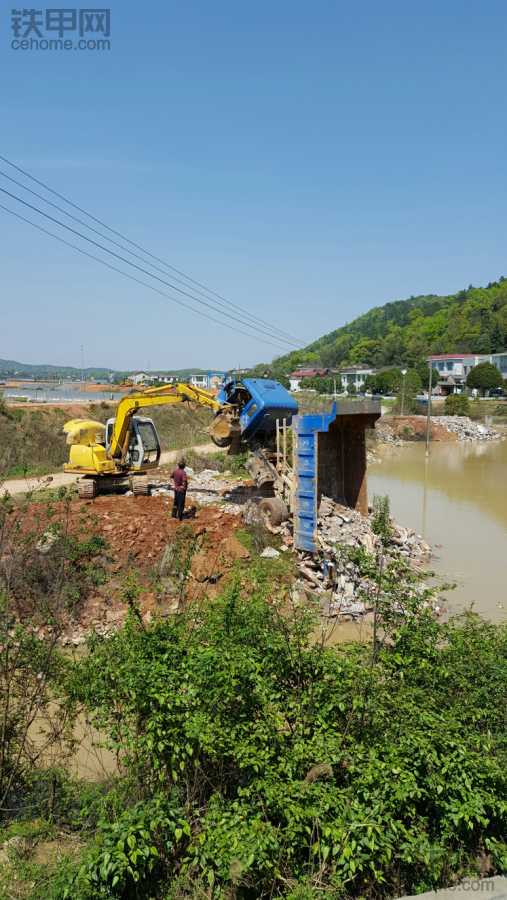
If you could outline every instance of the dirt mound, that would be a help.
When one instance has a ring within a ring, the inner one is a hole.
[[[234,535],[242,519],[215,506],[189,512],[182,523],[172,517],[172,498],[150,497],[103,496],[84,503],[78,500],[71,501],[67,515],[65,502],[54,504],[51,523],[60,522],[70,535],[84,541],[93,533],[104,538],[108,546],[96,561],[107,573],[107,581],[90,592],[80,612],[79,622],[70,623],[64,643],[83,643],[87,632],[93,625],[101,631],[120,625],[129,610],[121,598],[125,590],[125,577],[132,567],[136,568],[141,593],[139,598],[141,615],[148,621],[154,613],[165,615],[174,612],[174,585],[162,587],[158,569],[167,546],[176,544],[181,537],[188,546],[192,535],[204,539],[203,549],[193,557],[190,572],[191,598],[229,574],[236,559],[250,556]],[[40,521],[42,513],[40,504],[30,504],[22,528],[27,532],[34,528],[41,528]]]

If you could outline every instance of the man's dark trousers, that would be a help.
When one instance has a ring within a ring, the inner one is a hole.
[[[175,489],[174,494],[174,499],[172,511],[172,517],[174,518],[178,517],[180,521],[182,520],[185,506],[186,492],[185,490],[176,491]]]

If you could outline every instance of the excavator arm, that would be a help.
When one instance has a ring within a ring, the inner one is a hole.
[[[224,404],[217,401],[206,392],[201,389],[185,383],[178,383],[172,386],[164,386],[130,394],[126,396],[119,402],[113,431],[111,437],[111,458],[125,460],[128,448],[130,423],[133,417],[140,409],[165,404],[181,403],[185,402],[192,403],[217,411],[223,409]]]

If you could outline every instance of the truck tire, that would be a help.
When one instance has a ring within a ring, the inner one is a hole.
[[[218,447],[222,449],[229,447],[232,443],[232,437],[220,438],[214,437],[216,436],[211,435],[211,439],[214,444]]]
[[[78,499],[83,500],[92,500],[98,495],[98,488],[96,480],[92,478],[79,480],[78,483]]]
[[[284,501],[278,498],[267,498],[260,501],[257,508],[259,516],[266,519],[272,527],[279,525],[280,523],[288,518],[289,514],[288,508]]]

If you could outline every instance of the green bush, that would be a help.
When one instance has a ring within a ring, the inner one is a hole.
[[[445,397],[444,410],[446,415],[468,416],[470,412],[470,407],[468,395],[464,393],[459,394],[450,394]]]
[[[487,851],[498,871],[507,867],[507,626],[495,626],[471,614],[441,625],[425,615],[416,620],[410,614],[388,642],[379,644],[373,660],[369,646],[315,645],[313,615],[299,607],[292,619],[282,616],[276,603],[263,597],[262,572],[252,572],[248,581],[258,586],[249,596],[242,596],[239,577],[218,600],[169,622],[162,620],[146,631],[132,615],[124,628],[108,638],[93,637],[88,656],[75,665],[71,695],[86,702],[100,731],[108,733],[137,795],[137,804],[117,822],[103,821],[81,874],[97,897],[151,897],[179,879],[206,885],[210,897],[268,895],[287,896],[317,888],[341,896],[374,898],[414,893],[452,883],[452,877],[478,874],[480,853]]]

